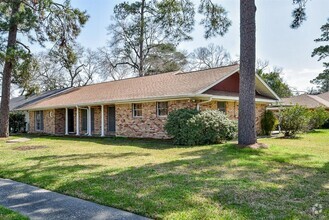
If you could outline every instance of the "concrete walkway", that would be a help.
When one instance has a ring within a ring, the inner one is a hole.
[[[139,220],[146,220],[147,218],[133,214],[128,212],[105,206],[68,196],[46,190],[25,184],[6,179],[0,178],[0,205],[8,208],[29,217],[32,220],[56,220],[54,219],[63,220],[69,220],[73,219],[86,220],[92,219],[93,220],[103,220],[107,219],[116,220],[130,219]]]

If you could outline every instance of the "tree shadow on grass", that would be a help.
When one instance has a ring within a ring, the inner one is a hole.
[[[98,180],[98,189],[92,192],[97,202],[122,208],[155,218],[175,218],[186,215],[191,219],[208,219],[215,218],[221,215],[225,217],[238,218],[246,217],[251,219],[270,218],[274,219],[295,218],[305,219],[314,217],[309,209],[316,203],[321,203],[328,213],[329,196],[325,186],[328,182],[328,162],[322,168],[310,168],[291,164],[287,162],[279,162],[274,158],[269,157],[266,164],[260,165],[263,161],[257,157],[262,156],[257,153],[237,153],[233,156],[227,155],[222,155],[223,151],[209,155],[209,152],[197,159],[182,160],[156,165],[149,165],[138,168],[132,168],[114,175],[106,172],[99,173],[96,178],[86,179],[77,184],[87,184]],[[285,161],[304,160],[308,157],[303,155],[285,155]],[[82,187],[82,194],[91,193]],[[241,159],[235,156],[242,156],[243,161],[235,161]],[[102,192],[106,194],[98,197]]]
[[[328,133],[323,130],[310,130],[312,131],[308,131],[307,133],[315,134],[319,134]]]
[[[91,153],[85,154],[87,153],[80,154],[76,154],[56,155],[50,155],[44,156],[30,157],[29,160],[43,161],[47,161],[51,160],[63,162],[74,161],[79,161],[91,159],[106,159],[111,160],[111,159],[135,157],[148,156],[151,154],[147,153],[143,153],[127,152],[125,153],[121,153],[117,154],[111,153]]]
[[[25,137],[43,138],[46,141],[56,141],[77,142],[81,142],[111,146],[126,146],[139,147],[159,150],[173,148],[183,148],[187,146],[185,146],[175,145],[172,140],[164,139],[147,139],[135,138],[113,137],[103,137],[105,138],[97,137],[88,137],[80,136],[82,137],[68,136],[49,136],[45,135],[40,136],[38,135],[30,134]]]
[[[153,164],[149,163],[139,167],[126,167],[122,169],[115,170],[110,165],[98,170],[99,165],[79,165],[80,160],[96,158],[103,155],[97,154],[74,154],[65,156],[33,157],[27,160],[38,161],[36,165],[27,167],[22,170],[15,170],[15,163],[2,168],[0,172],[8,176],[12,175],[19,180],[46,188],[106,205],[112,206],[155,218],[213,219],[217,218],[240,219],[244,218],[251,219],[309,219],[314,217],[309,209],[316,203],[321,203],[324,209],[322,215],[329,217],[329,199],[328,186],[329,162],[317,167],[309,167],[313,156],[304,154],[287,154],[273,155],[266,150],[238,149],[227,144],[181,153],[181,159],[163,163]],[[119,156],[138,159],[138,155],[134,158],[132,154],[127,155],[123,154]],[[68,161],[78,161],[72,165],[64,164]],[[112,154],[105,154],[104,157],[112,158]],[[300,165],[299,161],[306,161]],[[88,174],[82,174],[88,170]],[[56,182],[65,182],[60,184]]]
[[[309,211],[312,205],[319,203],[328,208],[328,194],[325,186],[328,182],[328,163],[318,169],[294,164],[298,160],[310,161],[312,156],[294,154],[270,155],[263,150],[237,149],[228,144],[208,149],[195,151],[181,154],[183,159],[160,164],[148,164],[141,167],[132,167],[116,172],[110,169],[92,174],[77,181],[69,181],[55,190],[64,192],[103,204],[113,206],[156,218],[173,218],[183,216],[192,219],[210,219],[219,215],[237,218],[314,218]],[[58,158],[59,161],[66,158]]]

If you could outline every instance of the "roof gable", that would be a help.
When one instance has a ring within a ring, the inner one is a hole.
[[[201,93],[206,94],[214,94],[213,90],[214,91],[219,91],[233,93],[239,93],[239,82],[240,84],[239,76],[239,72],[238,71],[232,73],[225,78],[219,81],[212,85],[213,86],[209,88]],[[261,97],[265,97],[279,101],[280,99],[272,89],[256,74],[255,77],[255,89],[256,95],[258,95]]]

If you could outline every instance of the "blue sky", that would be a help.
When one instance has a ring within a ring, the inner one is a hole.
[[[318,62],[316,58],[311,57],[312,50],[318,45],[313,41],[320,36],[320,28],[326,21],[329,16],[329,0],[309,0],[307,6],[307,20],[299,30],[294,30],[289,27],[292,19],[291,14],[293,7],[292,0],[256,0],[257,10],[257,57],[270,62],[270,65],[284,68],[284,78],[291,86],[300,90],[304,90],[315,85],[309,83],[322,69],[322,62]],[[109,39],[106,28],[110,22],[110,18],[112,14],[114,5],[121,2],[121,0],[72,0],[73,6],[86,10],[90,16],[90,20],[82,31],[81,35],[78,40],[83,46],[95,49],[105,45]],[[221,45],[229,51],[234,59],[239,55],[239,0],[213,0],[223,6],[229,11],[229,16],[233,23],[228,33],[223,37],[218,37],[208,40],[203,39],[203,28],[197,24],[192,34],[194,41],[184,42],[178,47],[189,51],[200,46],[205,46],[210,43]],[[194,1],[196,5],[200,1]],[[198,21],[200,16],[196,16]]]

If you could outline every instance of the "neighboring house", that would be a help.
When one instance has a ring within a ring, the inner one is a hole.
[[[10,112],[19,112],[25,115],[26,129],[24,130],[28,131],[29,129],[29,114],[27,110],[19,110],[19,109],[24,107],[25,106],[30,105],[43,99],[48,98],[66,90],[68,89],[58,89],[56,90],[49,91],[34,95],[28,96],[21,96],[14,98],[10,99],[9,108],[10,108]]]
[[[323,107],[327,110],[329,111],[329,92],[317,95],[312,95],[304,94],[287,98],[283,98],[281,102],[270,107],[267,109],[276,111],[280,108],[291,107],[289,106],[297,105],[297,104],[305,107],[309,109],[314,109],[318,107]]]
[[[329,92],[324,93],[320,94],[317,96],[327,101],[328,103],[329,101]]]
[[[164,128],[168,113],[176,109],[189,108],[196,108],[202,110],[211,109],[223,111],[232,119],[238,119],[239,81],[239,65],[233,65],[224,67],[190,72],[173,72],[95,84],[71,89],[56,95],[25,106],[19,109],[29,112],[31,133],[44,133],[60,135],[89,135],[106,136],[111,135],[129,137],[158,138],[168,138]],[[259,76],[255,74],[256,82],[256,118],[257,130],[260,131],[260,118],[268,104],[279,101],[279,97],[269,88]]]

